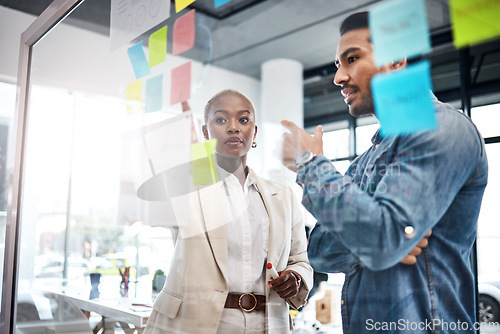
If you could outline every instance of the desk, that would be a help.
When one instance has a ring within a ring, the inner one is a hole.
[[[141,334],[145,327],[149,317],[152,311],[152,307],[142,306],[138,306],[133,304],[125,298],[121,299],[100,299],[90,300],[68,294],[58,293],[64,296],[70,300],[80,309],[84,311],[97,313],[102,316],[102,319],[93,330],[94,334],[100,333],[100,331],[107,334],[114,333],[115,324],[119,324],[122,328],[124,332],[128,334],[137,333]]]

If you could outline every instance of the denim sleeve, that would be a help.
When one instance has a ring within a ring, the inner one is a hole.
[[[316,224],[309,237],[308,250],[309,261],[315,271],[325,273],[344,273],[351,276],[361,265],[359,259],[345,247],[339,239],[338,236],[324,228],[321,224]]]
[[[437,113],[440,127],[434,131],[400,137],[397,151],[394,157],[387,161],[373,161],[372,164],[385,164],[383,175],[373,184],[369,184],[363,189],[353,179],[353,175],[341,175],[326,157],[320,156],[299,169],[296,181],[303,186],[303,204],[311,212],[324,228],[338,237],[341,241],[364,265],[373,270],[383,270],[396,264],[406,256],[445,213],[459,191],[478,170],[483,152],[480,138],[472,123],[456,111]]]

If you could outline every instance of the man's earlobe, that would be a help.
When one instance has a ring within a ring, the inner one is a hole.
[[[398,69],[404,68],[407,64],[407,59],[405,58],[403,59],[398,61],[394,61],[392,62],[391,67],[393,70]]]

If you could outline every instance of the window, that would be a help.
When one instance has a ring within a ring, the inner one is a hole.
[[[471,117],[473,121],[477,127],[484,138],[500,136],[500,104],[493,104],[484,106],[472,108],[471,113]]]
[[[349,147],[349,129],[342,129],[326,132],[324,132],[323,137],[323,145],[324,155],[329,159],[334,160],[348,157],[350,156]]]
[[[376,132],[379,127],[378,123],[374,124],[364,125],[356,127],[356,155],[360,155],[368,149],[372,144],[371,139]]]
[[[5,82],[0,82],[0,243],[2,251],[0,255],[0,264],[3,269],[4,257],[4,251],[3,253],[6,229],[8,186],[9,173],[12,171],[12,167],[14,154],[13,149],[10,145],[13,135],[12,126],[15,108],[16,90],[16,86]],[[0,277],[0,287],[2,282],[3,277]]]

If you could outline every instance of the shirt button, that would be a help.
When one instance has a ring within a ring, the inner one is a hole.
[[[342,298],[341,303],[342,306],[343,304],[344,306],[345,302]]]
[[[406,226],[404,230],[405,236],[408,238],[413,238],[414,236],[414,232],[415,232],[413,227],[411,226]]]

